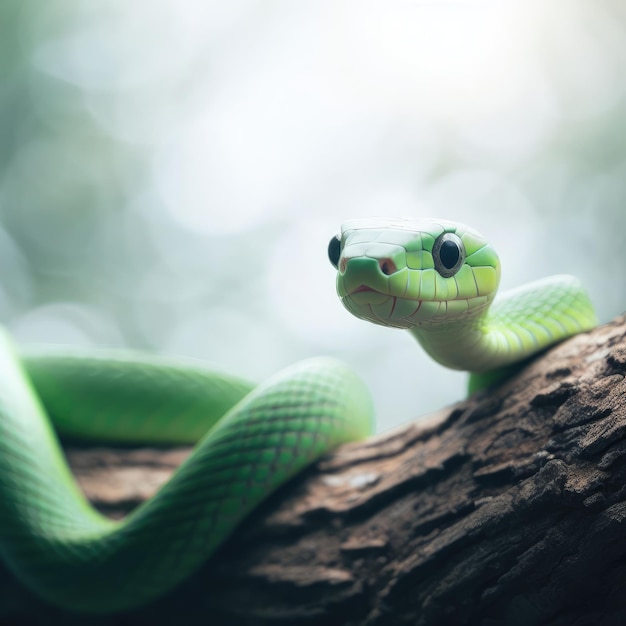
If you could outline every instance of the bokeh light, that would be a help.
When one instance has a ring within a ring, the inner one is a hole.
[[[462,398],[466,377],[433,364],[406,333],[368,325],[344,312],[334,293],[334,273],[326,258],[326,244],[345,219],[381,215],[442,216],[467,222],[485,234],[501,253],[504,288],[552,273],[574,273],[587,284],[603,322],[624,311],[626,299],[625,265],[626,90],[626,12],[619,0],[460,0],[379,2],[338,0],[309,3],[251,0],[214,1],[112,0],[105,4],[60,0],[48,5],[27,0],[0,5],[0,49],[2,142],[0,148],[0,318],[20,342],[121,346],[199,357],[229,371],[260,380],[287,364],[318,353],[346,359],[371,387],[382,430]]]

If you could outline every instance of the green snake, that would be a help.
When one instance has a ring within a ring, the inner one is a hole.
[[[367,388],[347,366],[331,358],[315,358],[296,364],[258,386],[213,371],[194,361],[175,361],[127,351],[74,352],[58,349],[16,351],[8,334],[2,332],[0,356],[0,559],[23,583],[47,601],[70,610],[99,613],[127,610],[149,602],[173,589],[206,561],[254,508],[299,471],[341,443],[367,437],[373,430],[373,409]],[[564,275],[541,280],[496,297],[501,267],[492,245],[474,230],[455,222],[439,220],[377,220],[350,220],[330,242],[327,253],[337,272],[337,292],[344,306],[359,319],[409,330],[432,358],[446,366],[474,373],[472,387],[483,386],[517,363],[559,341],[597,325],[591,302],[576,279]],[[192,453],[156,495],[119,522],[105,518],[91,507],[73,480],[55,434],[112,442],[160,444],[197,442]]]

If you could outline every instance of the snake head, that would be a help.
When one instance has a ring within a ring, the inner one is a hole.
[[[500,263],[495,251],[482,235],[464,225],[450,221],[419,219],[362,219],[345,222],[339,234],[330,241],[328,251],[330,261],[337,269],[337,292],[344,306],[357,317],[377,324],[406,329],[472,318],[489,306],[497,290],[500,277]]]

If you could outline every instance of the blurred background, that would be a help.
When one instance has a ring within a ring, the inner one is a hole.
[[[0,319],[20,341],[130,347],[203,358],[230,372],[260,380],[292,362],[319,353],[346,359],[371,386],[382,430],[462,398],[466,376],[431,363],[407,333],[374,326],[351,317],[335,298],[334,271],[326,257],[327,242],[346,218],[372,216],[440,216],[464,221],[490,238],[502,256],[504,288],[553,273],[574,273],[584,280],[604,322],[626,310],[626,5],[622,0],[482,1],[323,1],[296,4],[290,0],[109,0],[105,2],[6,0],[0,6]]]

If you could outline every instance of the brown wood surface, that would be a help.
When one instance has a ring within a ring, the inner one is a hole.
[[[622,317],[587,334],[578,336],[542,355],[505,383],[419,421],[356,444],[345,445],[297,478],[255,511],[211,561],[171,595],[150,606],[128,614],[99,618],[72,615],[45,605],[20,586],[5,570],[0,570],[0,624],[71,624],[352,625],[356,626],[482,624],[577,626],[626,623],[626,320]],[[189,452],[185,450],[127,450],[71,448],[67,456],[85,492],[103,512],[119,517],[152,494]]]

